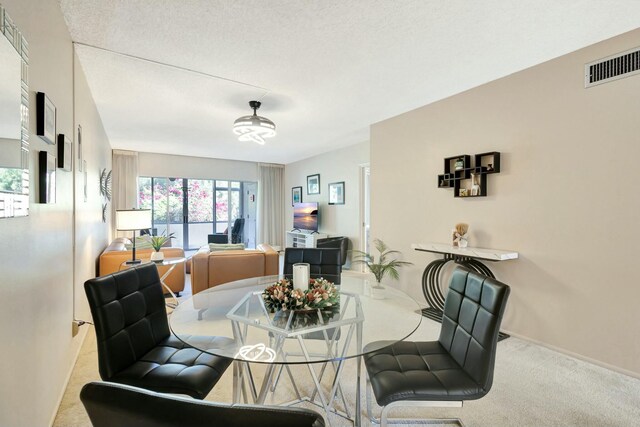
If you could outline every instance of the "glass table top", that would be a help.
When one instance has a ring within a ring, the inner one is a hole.
[[[408,338],[418,327],[422,319],[418,303],[409,296],[398,290],[387,286],[382,289],[373,288],[375,281],[343,275],[340,287],[340,303],[331,311],[278,311],[272,313],[263,305],[262,292],[267,286],[276,282],[281,277],[273,276],[252,278],[217,286],[197,294],[179,305],[170,316],[170,326],[174,334],[181,340],[192,347],[210,354],[259,363],[311,363],[345,359],[363,355],[362,348],[372,342],[383,341],[370,352]],[[229,338],[215,341],[205,338],[213,336]],[[209,348],[211,342],[215,342],[215,348]]]

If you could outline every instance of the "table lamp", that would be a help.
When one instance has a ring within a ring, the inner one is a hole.
[[[136,240],[135,231],[144,229],[148,229],[152,227],[152,217],[151,210],[146,209],[132,209],[130,210],[116,210],[116,229],[119,231],[133,231],[133,236],[132,240],[133,244],[132,249],[132,260],[125,262],[128,264],[137,264],[142,261],[136,258]]]

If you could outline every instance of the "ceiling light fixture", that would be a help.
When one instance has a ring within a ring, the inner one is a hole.
[[[233,132],[238,136],[239,141],[252,141],[262,145],[266,144],[264,138],[274,137],[276,134],[276,127],[274,123],[267,118],[257,115],[257,109],[261,107],[261,102],[257,101],[250,101],[249,103],[250,107],[254,110],[253,115],[249,115],[241,117],[235,120],[233,128]]]

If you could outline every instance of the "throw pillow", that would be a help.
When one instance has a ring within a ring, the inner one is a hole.
[[[136,250],[151,249],[153,248],[148,238],[144,237],[136,237]],[[130,250],[132,250],[133,246],[131,243],[127,244],[126,242],[125,244],[125,249]]]
[[[234,244],[223,244],[210,243],[209,248],[211,252],[217,251],[232,250],[244,250],[246,246],[242,243]]]

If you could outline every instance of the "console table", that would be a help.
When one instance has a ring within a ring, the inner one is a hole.
[[[494,278],[494,273],[481,261],[499,262],[518,258],[518,252],[492,249],[471,247],[461,248],[455,247],[450,244],[434,243],[418,243],[411,245],[412,250],[442,254],[443,258],[432,261],[424,270],[422,278],[422,286],[425,297],[430,307],[422,309],[422,314],[430,319],[441,322],[444,305],[444,297],[441,285],[441,277],[442,267],[451,260],[481,274]]]

